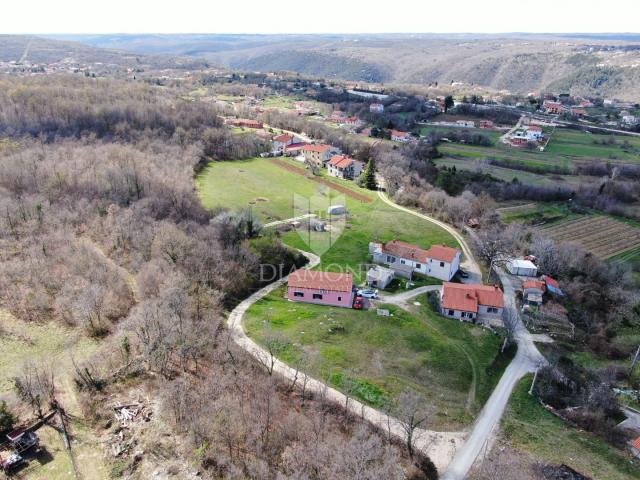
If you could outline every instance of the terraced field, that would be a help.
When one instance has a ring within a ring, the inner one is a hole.
[[[604,216],[589,216],[585,215],[567,221],[557,222],[538,229],[558,241],[574,243],[604,260],[618,255],[624,252],[640,247],[640,229],[629,224]]]

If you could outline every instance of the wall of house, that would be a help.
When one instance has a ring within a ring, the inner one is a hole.
[[[395,265],[399,264],[411,266],[415,272],[445,281],[449,281],[453,277],[460,267],[460,254],[458,254],[452,263],[432,259],[427,263],[421,263],[412,260],[394,256],[382,252],[374,254],[374,262],[390,265]]]
[[[459,310],[454,310],[443,308],[441,308],[441,314],[446,317],[462,321],[476,322],[476,313],[472,312],[468,312]]]
[[[492,308],[484,305],[478,305],[478,313],[477,318],[479,323],[486,323],[492,320],[501,320],[503,313],[503,308],[496,308],[497,312],[490,312],[489,309]]]
[[[456,310],[452,310],[444,308],[441,308],[441,314],[446,317],[463,321],[467,321],[475,323],[488,323],[492,320],[502,320],[503,309],[498,307],[497,312],[489,312],[489,307],[482,305],[478,305],[478,313]]]
[[[291,301],[317,304],[342,307],[351,308],[353,304],[354,294],[352,291],[346,292],[331,291],[305,288],[288,287],[288,299]],[[322,298],[313,298],[314,294],[322,295]],[[296,296],[295,293],[300,293],[304,296]]]

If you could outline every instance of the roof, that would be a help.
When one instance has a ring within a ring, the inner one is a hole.
[[[392,240],[382,245],[382,251],[402,258],[414,260],[424,263],[428,263],[427,251],[416,246],[408,243],[397,240]]]
[[[441,304],[443,308],[477,313],[479,305],[504,308],[504,299],[503,292],[497,286],[474,284],[461,284],[446,282],[443,285],[442,301]]]
[[[332,272],[312,271],[305,269],[299,269],[290,274],[288,278],[288,287],[316,289],[317,290],[329,290],[333,291],[350,292],[353,287],[353,277],[351,273],[338,273]]]
[[[519,268],[533,269],[537,269],[537,267],[534,263],[529,260],[521,259],[513,259],[509,261],[509,262],[512,267]]]
[[[391,132],[391,136],[401,137],[405,137],[410,135],[410,132],[404,132],[392,129]]]
[[[333,148],[331,145],[325,144],[317,144],[315,145],[305,145],[303,148],[304,151],[308,151],[315,152],[324,153],[328,151]]]
[[[291,135],[286,134],[282,134],[273,138],[274,141],[284,143],[292,141],[294,137]]]
[[[367,278],[384,279],[394,276],[394,270],[380,266],[374,266],[368,270],[367,274]]]
[[[397,240],[393,240],[382,245],[382,251],[403,258],[417,261],[423,263],[427,263],[431,259],[441,261],[445,261],[449,263],[453,262],[459,250],[441,245],[433,245],[427,250],[422,249],[418,246]]]
[[[307,143],[301,142],[297,142],[299,143],[292,143],[286,146],[285,149],[286,150],[292,150],[299,149],[303,149],[306,144]]]
[[[354,163],[354,159],[351,158],[345,155],[335,155],[330,159],[329,163],[331,166],[342,169],[347,168]]]
[[[631,446],[636,449],[639,450],[640,450],[640,437],[637,437],[637,438],[631,441],[630,442]]]
[[[426,252],[428,257],[437,260],[452,263],[460,251],[454,248],[441,245],[432,245]]]
[[[541,278],[545,283],[548,290],[552,293],[563,296],[564,294],[560,287],[558,282],[554,279],[544,274]]]
[[[545,282],[538,280],[528,280],[523,282],[522,287],[524,289],[538,289],[542,291],[546,290],[545,289]]]
[[[542,128],[539,126],[532,125],[527,127],[527,129],[531,131],[542,132]]]

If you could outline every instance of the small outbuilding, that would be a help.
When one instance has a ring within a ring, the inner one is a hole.
[[[346,207],[343,205],[332,205],[328,207],[327,212],[330,215],[342,215],[347,213]]]
[[[537,267],[534,263],[529,260],[521,259],[512,259],[507,263],[506,267],[509,273],[513,275],[531,277],[537,277]]]
[[[366,277],[366,282],[368,286],[381,289],[385,289],[393,280],[395,278],[394,271],[388,268],[376,265],[368,270]]]

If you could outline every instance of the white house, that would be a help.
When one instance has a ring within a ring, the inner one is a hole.
[[[285,134],[274,136],[273,141],[273,152],[283,154],[286,146],[296,143],[296,139],[293,135]]]
[[[380,103],[371,103],[369,107],[369,111],[372,113],[383,113],[384,111],[384,105]]]
[[[522,276],[533,277],[537,277],[537,267],[534,263],[529,260],[521,259],[511,259],[506,265],[507,271],[513,275]]]
[[[457,249],[440,245],[433,245],[427,250],[422,249],[414,245],[397,240],[393,240],[383,244],[371,243],[370,248],[375,262],[387,265],[393,268],[397,265],[406,265],[412,268],[414,272],[440,279],[446,281],[450,281],[459,269],[461,258],[461,251]]]
[[[315,144],[311,145],[305,145],[301,148],[306,161],[315,165],[320,168],[325,167],[326,163],[335,155],[340,153],[340,149],[336,147],[326,144]]]
[[[474,121],[468,120],[457,120],[456,123],[457,126],[467,128],[475,128],[476,125]]]
[[[392,142],[393,141],[397,141],[406,142],[411,140],[411,136],[410,132],[404,132],[392,129],[390,133]]]
[[[327,164],[328,172],[329,176],[331,176],[346,179],[353,179],[359,176],[364,167],[363,163],[345,155],[334,155]]]
[[[504,308],[504,294],[497,286],[474,284],[461,284],[445,282],[441,291],[441,299],[440,303],[442,315],[450,318],[454,318],[463,321],[469,321],[475,323],[487,323],[491,321],[501,321]]]

